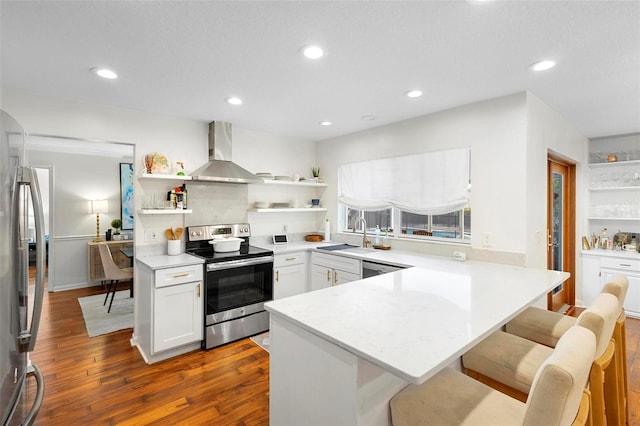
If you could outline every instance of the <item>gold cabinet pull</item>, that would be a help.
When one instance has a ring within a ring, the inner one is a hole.
[[[200,298],[201,296],[201,285],[202,284],[198,283],[197,288],[197,297]]]
[[[279,270],[277,270],[276,273],[276,282],[279,282]]]
[[[330,281],[330,270],[327,270],[327,281]]]
[[[296,257],[291,257],[284,259],[287,261],[291,261],[296,259]]]
[[[338,272],[336,271],[334,271],[334,284],[337,283],[338,279]]]
[[[177,278],[189,276],[189,273],[187,272],[183,273],[175,274],[174,273],[173,278]]]

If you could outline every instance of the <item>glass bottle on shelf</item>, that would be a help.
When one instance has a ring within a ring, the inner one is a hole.
[[[607,232],[607,228],[604,228],[600,239],[600,248],[603,249],[607,249],[608,247],[608,242],[609,240]]]

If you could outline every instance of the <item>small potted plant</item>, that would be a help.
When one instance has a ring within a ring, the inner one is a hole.
[[[113,238],[115,240],[119,240],[121,239],[120,232],[120,228],[122,227],[122,223],[121,219],[116,218],[111,221],[111,226],[116,229],[115,230]]]
[[[312,168],[312,174],[316,182],[321,182],[321,178],[319,176],[320,171],[319,167],[315,166],[313,167]]]

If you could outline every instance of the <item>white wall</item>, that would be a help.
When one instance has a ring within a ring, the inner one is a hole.
[[[576,290],[576,303],[580,304],[582,296],[582,260],[580,255],[581,237],[588,234],[586,219],[588,210],[586,206],[588,163],[588,139],[580,134],[575,128],[533,94],[527,93],[527,182],[525,186],[527,195],[526,224],[527,266],[533,267],[546,268],[547,264],[546,238],[547,226],[547,154],[551,152],[576,165],[576,252],[575,256],[576,272],[575,276]]]
[[[88,200],[97,199],[106,199],[109,203],[109,212],[100,216],[100,233],[103,239],[112,219],[120,217],[119,163],[133,161],[130,157],[121,158],[110,156],[97,158],[91,155],[34,150],[29,150],[29,160],[31,164],[39,166],[52,166],[54,175],[54,195],[49,210],[54,212],[54,235],[50,235],[50,244],[51,252],[49,268],[49,289],[52,291],[87,286],[87,266],[86,257],[87,243],[96,237],[96,216],[88,212]]]
[[[471,245],[474,249],[484,249],[484,256],[496,256],[510,263],[523,263],[526,252],[526,231],[522,221],[526,216],[526,151],[526,93],[520,93],[403,121],[318,143],[317,156],[322,175],[330,185],[321,201],[330,208],[329,216],[333,224],[334,232],[337,219],[337,169],[340,164],[379,158],[460,147],[471,147],[472,215],[472,236]],[[419,252],[436,250],[443,255],[442,246],[434,244],[394,242],[393,245]],[[490,233],[491,247],[483,248],[481,238],[482,233]],[[460,246],[449,246],[443,250],[450,252]]]
[[[16,118],[29,133],[132,144],[135,148],[134,166],[137,174],[142,170],[144,155],[149,152],[162,152],[172,163],[183,161],[187,174],[208,161],[208,123],[185,119],[93,104],[39,96],[3,87],[0,107]],[[136,215],[135,240],[137,253],[166,253],[166,245],[163,232],[165,228],[235,221],[239,222],[250,219],[254,236],[267,235],[277,231],[270,225],[268,216],[247,217],[248,191],[252,191],[251,202],[262,193],[261,186],[234,185],[218,187],[214,184],[211,188],[205,188],[202,201],[195,198],[196,203],[215,210],[211,215],[201,212],[191,217],[179,215],[145,216]],[[309,175],[310,169],[314,164],[315,150],[313,142],[233,127],[233,160],[252,172],[269,171],[275,174],[292,175],[297,172]],[[145,195],[161,195],[180,182],[135,181],[136,210],[140,208]],[[292,215],[284,219],[295,229],[311,228],[314,224],[307,224],[309,215]],[[160,230],[162,241],[156,244],[144,242],[145,229]],[[87,236],[88,216],[77,231],[79,235]],[[66,231],[53,230],[68,236]],[[82,249],[78,248],[76,254],[81,253]]]
[[[158,229],[231,220],[237,215],[236,221],[249,220],[255,237],[265,237],[287,226],[289,233],[303,233],[321,229],[325,214],[298,214],[246,213],[246,207],[257,200],[272,201],[306,200],[318,196],[329,210],[326,216],[332,221],[332,233],[336,230],[337,215],[336,192],[337,167],[342,163],[458,147],[471,147],[472,223],[471,257],[501,262],[544,267],[544,253],[536,233],[546,228],[546,154],[550,149],[576,161],[579,177],[584,175],[583,166],[587,154],[586,139],[536,97],[528,93],[518,93],[396,123],[318,143],[233,127],[233,160],[253,172],[270,172],[275,175],[309,175],[312,165],[320,166],[322,176],[329,185],[326,191],[292,188],[282,191],[263,185],[239,186],[218,191],[214,187],[205,190],[204,203],[210,207],[227,206],[237,198],[238,205],[221,214],[195,216],[188,218],[180,216],[136,216],[136,250],[166,251],[164,244],[149,244],[144,242],[144,229]],[[135,166],[140,170],[145,152],[161,151],[173,162],[182,160],[188,174],[207,161],[208,123],[78,102],[40,97],[5,88],[2,92],[2,107],[20,121],[28,132],[100,140],[125,142],[135,145]],[[460,245],[415,243],[394,241],[394,247],[417,252],[447,255]],[[140,207],[145,194],[168,190],[171,185],[136,182],[136,208]],[[491,247],[482,247],[482,233],[490,233]],[[579,212],[579,236],[584,226],[584,216]],[[578,207],[584,203],[579,185]]]
[[[271,173],[275,176],[292,176],[296,174],[301,176],[312,177],[311,169],[315,164],[316,151],[314,142],[296,138],[286,137],[243,129],[234,128],[233,133],[234,142],[233,153],[234,162],[255,173],[264,172]],[[247,214],[247,219],[251,225],[254,239],[268,240],[273,233],[283,233],[285,225],[289,234],[302,234],[318,230],[326,216],[322,213],[252,213]],[[301,205],[309,203],[311,199],[321,194],[322,190],[306,188],[281,186],[277,187],[266,185],[248,185],[248,204],[252,206],[255,201],[282,202],[296,201]]]

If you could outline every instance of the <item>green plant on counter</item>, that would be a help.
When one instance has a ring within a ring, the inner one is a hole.
[[[313,177],[319,177],[320,170],[319,167],[312,167],[312,173]]]
[[[120,231],[119,231],[122,226],[122,222],[121,220],[116,218],[111,221],[111,226],[116,229],[115,230],[114,235],[119,235],[120,233]]]

